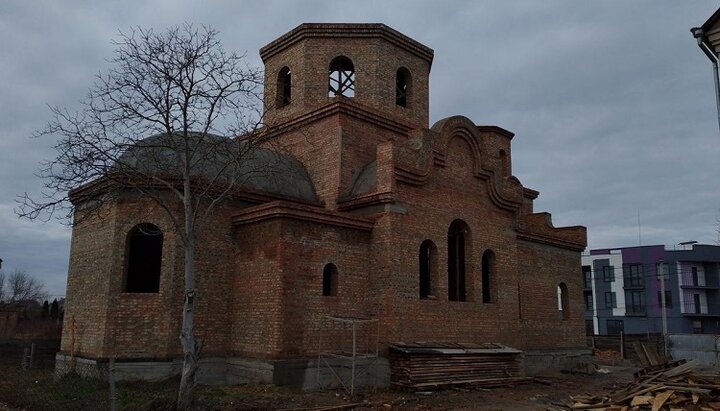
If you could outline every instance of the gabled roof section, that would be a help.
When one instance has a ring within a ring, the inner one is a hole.
[[[717,24],[720,20],[720,8],[713,13],[713,14],[701,27],[701,28],[706,34],[710,31],[716,28]]]
[[[382,23],[304,23],[260,49],[260,58],[264,61],[284,49],[304,39],[311,38],[340,38],[344,37],[361,38],[381,38],[427,61],[428,65],[432,64],[434,53],[432,49],[410,38]]]

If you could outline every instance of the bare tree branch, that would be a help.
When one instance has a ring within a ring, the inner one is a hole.
[[[44,128],[35,133],[35,137],[50,136],[57,138],[55,158],[42,163],[38,175],[44,182],[43,190],[37,198],[25,193],[17,198],[16,214],[26,218],[46,220],[55,217],[79,225],[86,218],[101,216],[101,210],[124,196],[139,195],[150,200],[168,216],[185,249],[185,298],[181,339],[185,358],[177,408],[186,409],[192,396],[199,348],[192,326],[193,298],[196,294],[194,265],[195,237],[198,229],[215,207],[264,170],[253,170],[251,166],[257,134],[262,122],[261,70],[244,64],[243,55],[224,51],[213,28],[183,24],[162,32],[136,27],[118,34],[110,69],[98,75],[78,111],[51,106],[51,119]]]

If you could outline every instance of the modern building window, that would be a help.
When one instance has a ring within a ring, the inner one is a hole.
[[[692,266],[691,269],[692,281],[692,285],[694,286],[698,286],[699,284],[698,271],[696,266]]]
[[[592,292],[585,292],[584,296],[585,304],[585,310],[588,311],[592,311],[594,307],[593,300]]]
[[[336,296],[338,291],[338,272],[337,268],[334,264],[330,263],[324,267],[323,274],[322,287],[322,296]]]
[[[624,334],[624,325],[623,320],[608,320],[606,321],[607,329],[607,334],[610,335],[619,335],[622,331]]]
[[[591,266],[582,266],[583,276],[583,288],[588,289],[592,289],[592,271]]]
[[[157,226],[147,223],[135,225],[128,233],[126,240],[126,274],[124,291],[130,293],[159,293],[162,258],[163,238],[163,233]]]
[[[277,96],[276,105],[278,108],[283,107],[290,104],[291,100],[292,82],[292,73],[288,67],[283,67],[280,71],[278,75],[277,82]]]
[[[672,292],[666,289],[665,294],[665,307],[668,308],[672,308]],[[657,291],[658,299],[658,307],[662,307],[662,297],[661,291]]]
[[[466,287],[465,282],[466,278],[466,266],[465,262],[466,250],[466,242],[469,231],[467,224],[461,220],[455,220],[450,226],[448,232],[448,299],[451,301],[466,301]]]
[[[605,308],[617,308],[616,293],[614,292],[605,292]]]
[[[645,314],[646,310],[645,297],[645,291],[631,291],[627,293],[626,304],[626,313],[631,314]]]
[[[603,281],[607,282],[611,282],[615,281],[614,267],[612,266],[604,266],[603,269]]]
[[[430,240],[426,240],[421,243],[419,254],[419,297],[422,299],[432,298],[435,285],[434,283],[437,278],[437,249],[434,243]]]
[[[403,107],[408,107],[408,103],[410,98],[412,87],[411,74],[406,68],[402,67],[397,70],[396,75],[396,105]]]
[[[625,280],[625,287],[644,287],[644,277],[643,266],[640,264],[632,264],[630,265],[625,265],[623,268]]]
[[[329,66],[329,83],[328,96],[331,97],[341,96],[350,97],[354,97],[355,91],[355,71],[353,63],[350,59],[344,56],[338,56],[333,59]]]
[[[692,322],[693,328],[693,334],[703,334],[704,332],[703,328],[702,321],[696,320]]]
[[[568,289],[565,283],[560,283],[558,286],[558,308],[560,315],[561,320],[565,320],[569,318],[570,314],[569,296]]]
[[[494,284],[496,281],[496,272],[495,255],[493,251],[487,249],[483,254],[481,267],[482,271],[481,285],[482,287],[482,303],[491,303],[496,302],[493,293]]]

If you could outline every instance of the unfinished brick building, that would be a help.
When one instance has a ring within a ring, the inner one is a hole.
[[[429,124],[429,75],[434,51],[382,24],[303,24],[259,50],[265,66],[265,102],[269,127],[264,131],[275,146],[290,154],[294,184],[257,186],[252,198],[223,206],[199,234],[197,244],[198,298],[196,308],[196,331],[203,344],[202,379],[231,382],[250,380],[309,386],[328,316],[374,319],[382,358],[392,342],[427,341],[474,343],[495,342],[523,350],[529,366],[585,351],[580,255],[586,244],[585,227],[553,228],[549,214],[532,210],[538,192],[525,187],[511,173],[511,132],[495,126],[478,126],[466,117],[454,116]],[[147,215],[147,199],[133,197],[111,205],[103,222],[79,223],[73,230],[63,341],[58,362],[113,359],[127,376],[159,377],[177,372],[182,355],[178,339],[183,296],[181,247],[163,213]],[[131,274],[133,263],[158,274],[140,280]],[[144,239],[142,223],[162,232],[158,240]],[[387,360],[375,361],[374,375],[388,375]]]

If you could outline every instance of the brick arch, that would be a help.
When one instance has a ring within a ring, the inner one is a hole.
[[[444,165],[447,156],[451,141],[456,138],[462,139],[467,143],[471,150],[473,158],[473,165],[472,172],[476,177],[480,177],[482,173],[481,168],[482,161],[481,160],[484,149],[482,140],[474,123],[466,117],[462,116],[453,116],[439,121],[432,126],[432,130],[438,133],[439,137],[437,157],[439,157],[439,164]]]

